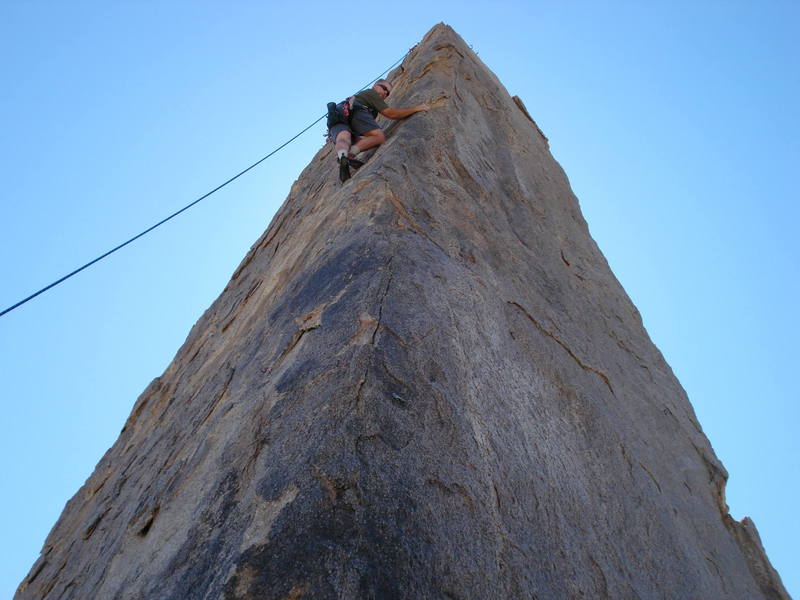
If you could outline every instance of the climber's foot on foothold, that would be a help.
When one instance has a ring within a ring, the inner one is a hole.
[[[364,162],[352,157],[348,157],[348,160],[349,166],[355,169],[359,169],[360,167],[364,165]]]

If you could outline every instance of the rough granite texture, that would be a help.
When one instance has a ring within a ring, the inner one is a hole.
[[[391,75],[394,107],[427,101],[433,110],[387,125],[388,140],[345,185],[339,184],[332,147],[322,148],[299,178],[266,233],[254,245],[223,292],[197,323],[171,365],[140,396],[119,438],[63,512],[15,597],[19,599],[523,599],[615,598],[733,600],[788,597],[761,546],[753,522],[732,520],[724,500],[725,473],[703,433],[683,389],[643,328],[641,318],[592,239],[565,175],[520,99],[514,99],[453,30],[438,24]]]

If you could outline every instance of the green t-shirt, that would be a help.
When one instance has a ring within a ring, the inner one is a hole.
[[[378,92],[371,88],[358,92],[355,96],[356,101],[366,106],[370,109],[374,116],[381,111],[385,110],[388,106]]]

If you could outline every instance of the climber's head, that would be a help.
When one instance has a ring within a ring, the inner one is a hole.
[[[383,99],[387,98],[391,92],[392,86],[388,81],[384,79],[380,79],[373,85],[373,89],[380,94]]]

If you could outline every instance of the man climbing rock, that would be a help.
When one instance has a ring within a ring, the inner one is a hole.
[[[384,100],[390,95],[392,87],[388,80],[380,79],[371,88],[359,92],[352,97],[338,104],[328,103],[328,117],[329,137],[335,145],[339,167],[339,178],[343,182],[350,178],[350,166],[357,169],[364,164],[355,157],[362,151],[378,146],[386,140],[385,135],[375,119],[379,113],[389,119],[402,119],[418,112],[430,110],[426,103],[407,108],[390,108]],[[353,144],[353,133],[357,137]]]

